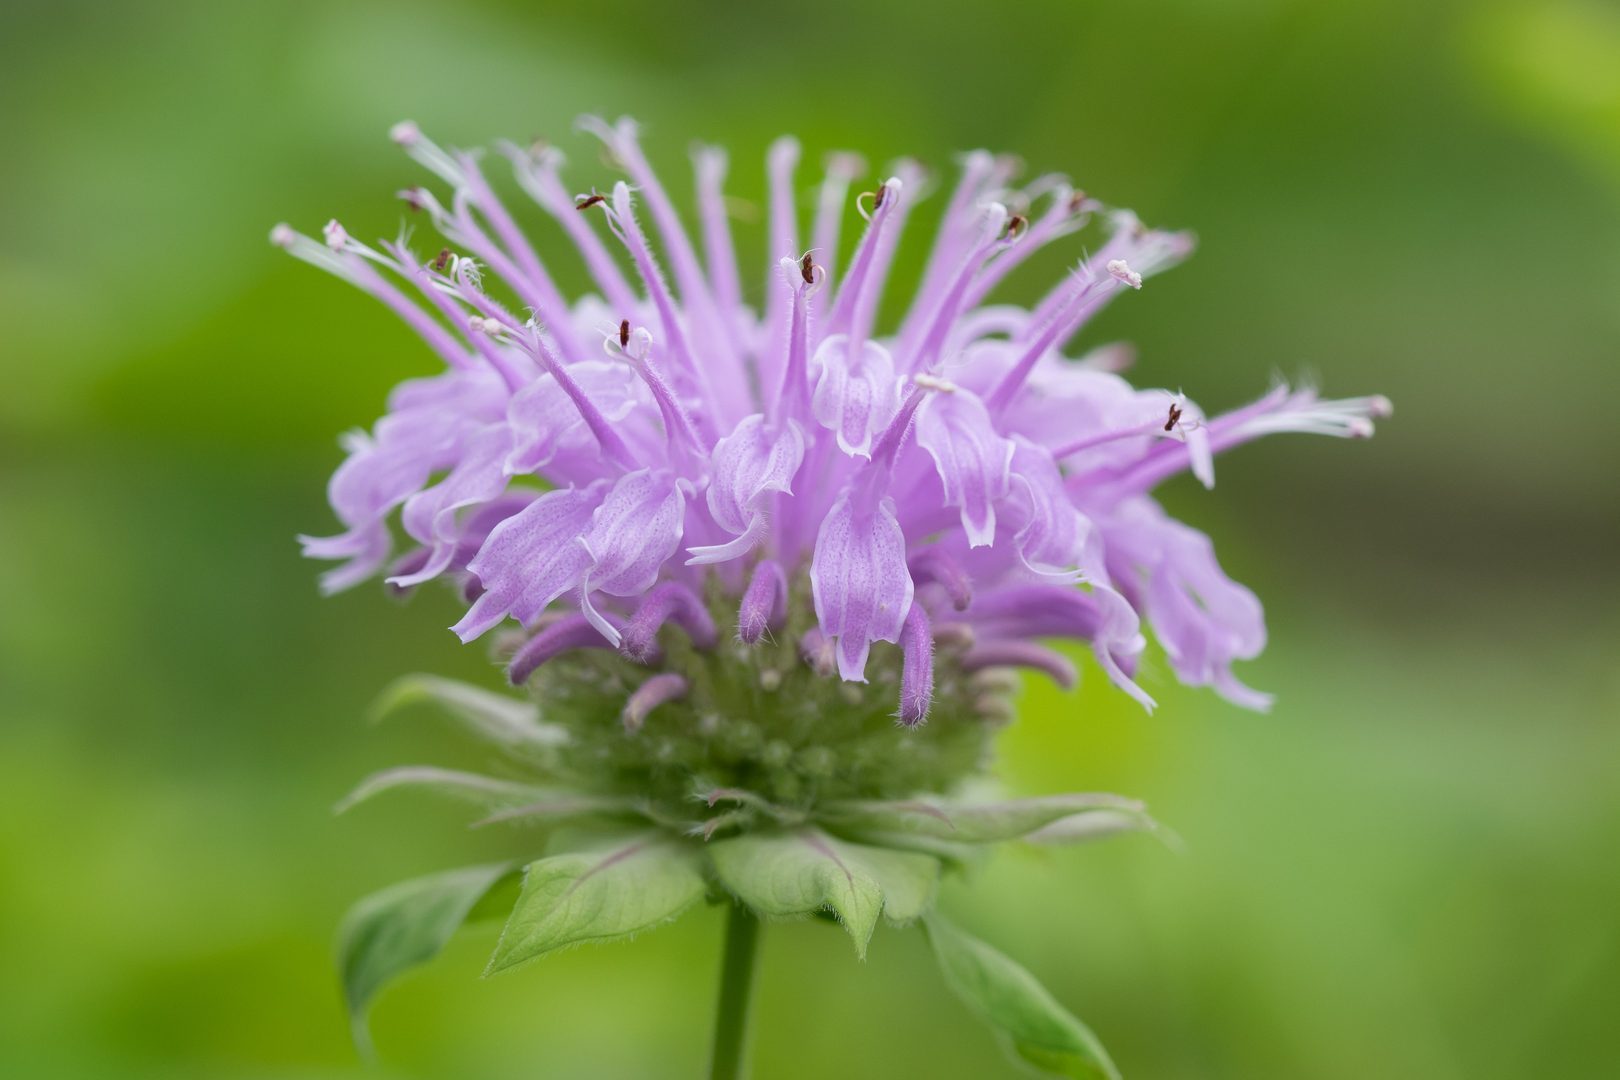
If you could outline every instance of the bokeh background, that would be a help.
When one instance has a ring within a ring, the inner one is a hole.
[[[0,1074],[21,1077],[691,1077],[704,1061],[721,924],[706,910],[632,944],[575,951],[495,981],[477,979],[494,930],[473,931],[377,1003],[378,1073],[352,1051],[330,962],[332,930],[350,899],[398,878],[479,859],[492,842],[407,799],[333,820],[330,805],[364,771],[448,752],[433,724],[367,729],[365,706],[392,676],[419,669],[497,684],[484,651],[453,643],[451,598],[425,594],[404,611],[371,588],[322,602],[292,536],[329,527],[322,491],[339,431],[374,419],[390,384],[434,362],[381,308],[271,249],[265,232],[284,218],[311,232],[335,213],[359,236],[392,234],[401,211],[390,195],[420,176],[384,136],[404,116],[452,144],[545,134],[573,148],[579,189],[609,177],[569,122],[581,110],[641,117],[653,159],[682,191],[691,139],[729,143],[737,195],[760,197],[756,163],[774,134],[798,131],[811,161],[837,147],[938,163],[974,145],[1014,151],[1157,223],[1197,229],[1200,255],[1106,315],[1091,340],[1135,339],[1140,382],[1184,388],[1211,409],[1241,403],[1279,373],[1314,375],[1331,393],[1388,393],[1398,412],[1370,444],[1273,440],[1223,459],[1215,495],[1184,483],[1166,492],[1177,512],[1214,533],[1227,568],[1267,600],[1274,644],[1244,675],[1280,697],[1269,717],[1174,687],[1160,660],[1144,676],[1163,707],[1148,718],[1091,671],[1076,697],[1031,682],[1000,768],[1014,790],[1114,789],[1146,798],[1187,840],[1181,856],[1140,837],[1046,856],[1009,852],[944,896],[955,917],[1023,960],[1100,1033],[1131,1078],[1576,1078],[1620,1076],[1613,1021],[1620,1006],[1620,566],[1620,7],[1595,0],[1247,0],[995,5],[831,0],[792,4],[301,2],[9,3],[0,14]],[[825,924],[769,930],[756,1043],[758,1077],[998,1077],[1011,1068],[937,981],[918,935],[882,931],[865,966]],[[1032,299],[1050,278],[1036,271],[1014,287]]]

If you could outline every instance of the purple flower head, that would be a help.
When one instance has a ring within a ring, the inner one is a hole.
[[[875,642],[898,647],[899,719],[921,723],[932,701],[936,641],[963,644],[962,669],[1018,664],[1072,680],[1074,669],[1037,639],[1086,641],[1113,683],[1151,708],[1133,677],[1149,626],[1179,678],[1256,709],[1270,701],[1235,678],[1231,666],[1260,652],[1266,631],[1255,595],[1224,576],[1205,535],[1166,516],[1151,493],[1183,470],[1211,487],[1215,453],[1259,435],[1288,431],[1365,438],[1390,404],[1379,396],[1334,402],[1282,385],[1250,405],[1211,418],[1177,392],[1134,389],[1117,374],[1129,359],[1117,346],[1069,360],[1063,352],[1102,308],[1190,254],[1190,236],[1150,229],[1048,175],[1017,188],[1011,162],[980,152],[966,155],[916,290],[893,326],[876,317],[925,176],[908,163],[850,201],[860,162],[845,154],[831,158],[802,233],[798,143],[783,138],[767,154],[769,201],[763,282],[739,271],[722,187],[728,161],[710,147],[695,152],[696,241],[644,156],[632,122],[582,121],[628,178],[569,195],[557,151],[501,146],[519,187],[564,230],[574,250],[541,253],[494,192],[482,155],[440,148],[408,122],[392,138],[443,184],[402,193],[444,239],[442,250],[413,253],[405,237],[369,247],[332,222],[320,242],[278,225],[273,242],[352,283],[395,311],[445,363],[444,373],[399,386],[372,432],[351,434],[328,493],[343,532],[302,541],[307,555],[338,562],[322,586],[341,590],[381,573],[402,589],[447,576],[471,599],[454,632],[471,641],[510,619],[532,634],[512,662],[518,680],[561,652],[599,646],[656,665],[666,623],[704,650],[720,641],[711,612],[723,603],[744,646],[794,626],[807,665],[864,683]],[[1029,308],[994,300],[996,288],[1038,249],[1100,226],[1101,237],[1073,244],[1074,268]],[[678,672],[649,680],[624,709],[628,726],[688,691]],[[594,291],[570,303],[547,268],[552,259],[582,262]],[[851,201],[866,226],[847,263],[836,258]],[[391,563],[391,518],[415,546]]]

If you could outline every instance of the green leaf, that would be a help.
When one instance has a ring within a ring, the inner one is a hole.
[[[1025,837],[1054,823],[1090,814],[1103,814],[1115,827],[1126,818],[1134,819],[1142,829],[1152,824],[1140,802],[1109,794],[1066,794],[982,803],[919,800],[897,801],[853,801],[829,805],[824,813],[836,826],[865,832],[909,834],[962,843],[991,843]]]
[[[490,810],[500,810],[537,802],[551,794],[548,789],[480,774],[429,766],[404,766],[386,770],[369,776],[335,806],[335,812],[342,813],[382,793],[402,788],[424,790],[455,797]]]
[[[482,899],[517,871],[511,862],[465,868],[402,882],[364,898],[350,910],[339,931],[338,957],[346,1001],[362,1042],[364,1011],[380,987],[403,971],[434,958]]]
[[[705,893],[706,885],[695,848],[658,831],[596,839],[587,849],[549,856],[526,866],[522,890],[486,971],[486,975],[503,971],[556,950],[580,943],[616,941],[672,920]]]
[[[828,908],[838,916],[853,940],[858,956],[863,957],[880,913],[887,911],[890,920],[901,924],[918,918],[931,903],[940,868],[939,860],[925,854],[864,846],[835,838],[817,830],[808,828],[778,833],[753,833],[714,842],[707,848],[720,883],[755,911],[769,917],[806,916]]]
[[[370,710],[373,721],[379,722],[417,704],[435,705],[481,740],[509,749],[553,747],[567,738],[565,729],[540,722],[539,708],[530,702],[497,694],[467,683],[423,674],[414,674],[398,679],[387,688]]]
[[[966,934],[935,913],[925,918],[924,927],[947,985],[977,1016],[991,1027],[1015,1059],[1046,1075],[1084,1080],[1120,1080],[1118,1071],[1097,1038],[1082,1022],[1067,1012],[1027,970],[985,943]]]

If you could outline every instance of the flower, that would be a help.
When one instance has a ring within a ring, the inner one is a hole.
[[[965,665],[1020,664],[1067,674],[1038,638],[1085,640],[1114,684],[1151,709],[1133,674],[1150,626],[1179,678],[1256,709],[1270,699],[1238,682],[1231,665],[1259,653],[1266,637],[1259,601],[1223,574],[1204,535],[1166,515],[1151,492],[1182,470],[1213,485],[1213,454],[1259,435],[1287,431],[1365,438],[1390,404],[1379,396],[1332,402],[1284,385],[1237,411],[1210,418],[1179,393],[1134,389],[1117,374],[1129,357],[1113,346],[1070,361],[1060,352],[1104,306],[1191,252],[1189,235],[1151,229],[1048,175],[1012,188],[1013,164],[981,151],[966,155],[920,282],[896,327],[880,328],[876,314],[925,174],[908,162],[855,202],[867,225],[846,267],[835,266],[849,189],[861,166],[847,154],[828,162],[808,237],[799,232],[796,141],[782,138],[769,150],[769,256],[761,313],[747,305],[726,217],[724,153],[707,147],[694,153],[702,258],[643,154],[633,122],[581,121],[629,176],[604,191],[567,196],[556,149],[500,146],[524,191],[568,233],[597,290],[571,304],[486,177],[479,155],[440,148],[409,122],[394,127],[392,139],[450,188],[448,200],[417,187],[402,193],[450,245],[424,262],[400,239],[371,248],[330,222],[320,243],[278,225],[274,243],[367,291],[404,319],[445,362],[444,374],[400,385],[373,431],[351,434],[328,494],[344,532],[302,541],[307,555],[341,562],[322,582],[335,591],[378,574],[402,589],[448,575],[473,599],[454,632],[468,642],[510,619],[536,633],[513,662],[518,677],[565,651],[602,645],[646,661],[665,622],[681,627],[699,648],[716,642],[708,597],[726,596],[744,643],[794,623],[793,604],[814,605],[804,652],[828,657],[841,680],[865,682],[874,642],[901,647],[898,719],[921,724],[932,702],[933,642],[943,633],[967,641]],[[990,300],[998,284],[1037,251],[1098,220],[1107,238],[1029,309]],[[637,716],[686,692],[680,672],[668,672],[629,707]],[[389,565],[391,515],[416,545]],[[663,262],[636,213],[638,200],[662,240]]]
[[[630,179],[570,197],[557,150],[501,146],[522,188],[566,232],[596,291],[570,304],[471,153],[444,150],[407,122],[392,137],[450,188],[447,200],[417,187],[402,193],[448,243],[424,261],[400,238],[371,248],[331,221],[320,242],[278,225],[273,242],[358,286],[401,316],[444,361],[444,373],[398,386],[374,429],[349,435],[328,495],[344,531],[303,541],[306,554],[340,563],[322,581],[336,591],[381,574],[401,592],[440,577],[459,587],[469,607],[452,629],[465,642],[514,623],[522,632],[498,634],[512,684],[533,686],[538,705],[419,675],[399,682],[383,707],[432,700],[498,753],[501,776],[409,765],[365,780],[344,806],[402,787],[435,790],[482,806],[482,823],[551,828],[542,856],[527,844],[512,859],[400,883],[360,902],[340,935],[346,994],[357,1019],[383,981],[431,955],[502,882],[523,881],[489,971],[505,970],[575,943],[630,937],[676,917],[703,896],[728,897],[742,938],[754,920],[833,912],[863,956],[877,922],[923,923],[947,984],[997,1027],[1015,1055],[1054,1074],[1118,1076],[1100,1043],[1014,963],[929,912],[940,876],[995,842],[1062,843],[1157,827],[1139,802],[1095,793],[990,801],[962,790],[983,773],[991,733],[1011,716],[1009,668],[1031,668],[1072,685],[1076,668],[1047,639],[1086,641],[1114,685],[1151,708],[1134,676],[1150,627],[1179,678],[1256,709],[1270,704],[1232,672],[1266,641],[1260,602],[1221,571],[1207,536],[1165,514],[1151,492],[1183,470],[1212,487],[1215,453],[1263,434],[1291,431],[1364,438],[1391,406],[1378,396],[1333,402],[1287,385],[1212,419],[1178,392],[1133,389],[1120,375],[1130,353],[1109,345],[1070,361],[1061,352],[1104,306],[1190,253],[1188,235],[1152,230],[1049,176],[1012,188],[1013,164],[980,151],[966,156],[918,285],[896,325],[877,320],[892,262],[925,178],[910,162],[853,201],[867,225],[847,265],[836,258],[857,159],[830,158],[807,239],[799,234],[796,142],[780,139],[767,154],[769,257],[759,313],[745,303],[722,191],[727,158],[709,147],[694,153],[702,258],[642,152],[634,124],[583,121]],[[998,286],[1034,253],[1097,222],[1106,236],[1030,309],[992,300]],[[661,240],[662,261],[636,214],[638,200]],[[412,547],[391,552],[394,512]]]

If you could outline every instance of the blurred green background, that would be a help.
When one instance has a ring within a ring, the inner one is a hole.
[[[957,919],[1022,959],[1101,1034],[1130,1078],[1576,1078],[1620,1076],[1620,726],[1620,497],[1620,8],[1590,0],[1260,0],[994,5],[830,0],[791,5],[426,3],[9,3],[0,14],[0,926],[0,1074],[21,1077],[317,1078],[370,1075],[351,1050],[330,961],[331,932],[349,900],[394,879],[479,859],[493,842],[408,799],[333,820],[330,805],[366,770],[448,753],[431,723],[367,730],[364,707],[392,676],[420,669],[497,684],[486,655],[445,633],[456,605],[437,592],[402,610],[371,588],[322,602],[292,535],[330,527],[322,493],[340,429],[372,422],[390,385],[435,363],[380,307],[272,250],[264,235],[280,219],[312,232],[333,213],[361,237],[393,233],[398,189],[422,177],[384,137],[405,116],[451,144],[548,134],[574,150],[576,189],[609,177],[568,125],[580,110],[641,117],[651,156],[682,191],[692,138],[730,144],[736,193],[757,200],[766,141],[797,131],[811,161],[837,146],[937,163],[979,144],[1015,152],[1161,224],[1196,228],[1200,255],[1106,315],[1091,340],[1135,339],[1141,383],[1183,387],[1211,410],[1245,401],[1276,372],[1314,374],[1332,394],[1388,393],[1398,412],[1371,444],[1274,440],[1224,459],[1215,495],[1185,483],[1166,492],[1177,512],[1213,533],[1228,569],[1266,599],[1274,644],[1243,675],[1280,698],[1265,718],[1175,687],[1159,660],[1144,675],[1163,707],[1147,718],[1092,671],[1076,697],[1031,682],[1000,772],[1020,792],[1110,788],[1145,798],[1188,842],[1180,857],[1140,837],[1048,856],[1009,852],[944,898]],[[384,1076],[473,1077],[695,1077],[704,1059],[721,924],[707,910],[631,945],[572,951],[496,981],[476,978],[494,931],[474,932],[384,995],[374,1014]],[[824,924],[769,930],[756,1043],[759,1078],[1010,1076],[993,1044],[938,983],[917,935],[881,931],[864,966]],[[1051,278],[1020,276],[1026,299]]]

